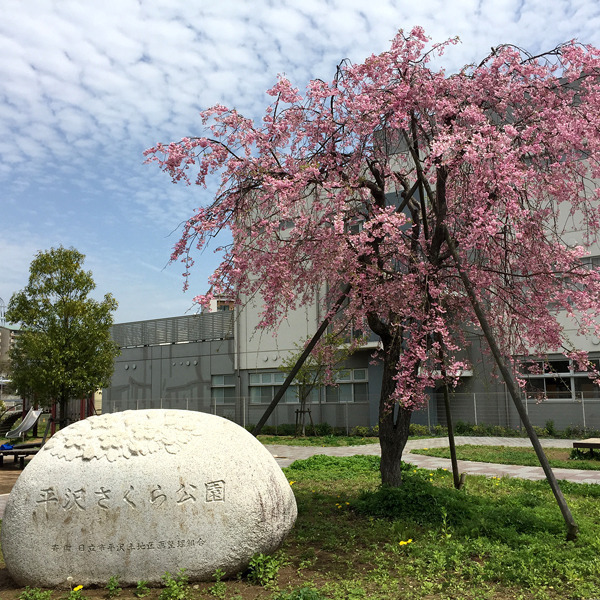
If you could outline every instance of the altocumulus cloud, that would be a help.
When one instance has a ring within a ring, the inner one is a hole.
[[[181,296],[181,288],[162,272],[174,239],[166,237],[196,206],[210,199],[210,192],[173,186],[154,168],[143,165],[142,150],[157,143],[201,133],[198,111],[216,103],[233,105],[248,117],[259,118],[269,100],[264,91],[284,72],[301,90],[309,78],[331,79],[340,60],[359,61],[386,48],[398,28],[422,25],[435,42],[459,35],[463,43],[442,59],[449,71],[479,59],[498,43],[510,42],[538,52],[573,37],[600,46],[600,9],[595,0],[426,0],[412,4],[397,0],[253,0],[224,0],[220,2],[186,2],[182,0],[3,0],[0,24],[0,177],[3,193],[2,223],[15,235],[10,246],[0,247],[0,296],[10,296],[16,283],[15,268],[2,265],[28,263],[36,250],[60,243],[78,246],[103,273],[101,282],[118,297],[135,297],[126,286],[128,265],[136,264],[146,293],[161,295],[160,314],[150,306],[121,305],[121,320],[179,314],[189,306],[190,298]],[[14,240],[27,239],[17,262]],[[204,280],[216,261],[206,258]],[[135,252],[145,259],[136,261]]]

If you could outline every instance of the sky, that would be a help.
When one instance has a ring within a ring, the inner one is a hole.
[[[368,0],[184,0],[3,0],[0,27],[0,297],[5,303],[28,282],[29,266],[37,252],[60,246],[75,248],[86,255],[85,268],[91,270],[97,285],[95,298],[111,292],[120,304],[114,318],[117,323],[182,315],[198,311],[191,298],[207,290],[207,280],[219,261],[210,249],[196,260],[187,293],[183,289],[182,265],[168,262],[182,222],[198,207],[211,202],[211,189],[175,184],[154,164],[144,164],[143,151],[159,142],[165,143],[203,132],[198,112],[218,103],[237,108],[245,117],[260,120],[270,99],[265,93],[283,73],[302,91],[310,79],[331,80],[342,58],[361,63],[367,56],[385,51],[398,30],[420,25],[436,43],[458,35],[462,43],[447,50],[443,65],[449,72],[482,59],[494,46],[509,42],[536,54],[571,39],[600,46],[600,3],[596,0]]]

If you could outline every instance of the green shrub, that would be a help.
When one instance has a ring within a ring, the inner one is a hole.
[[[431,433],[426,425],[414,424],[411,423],[409,427],[409,436],[426,436]]]
[[[469,423],[464,422],[460,420],[455,423],[454,431],[456,435],[469,435],[472,429],[472,425]]]
[[[600,453],[596,452],[592,449],[583,449],[575,448],[571,450],[570,455],[570,460],[596,460],[600,459]]]
[[[320,423],[315,426],[316,431],[317,435],[322,436],[332,435],[333,433],[333,427],[327,423]]]
[[[588,436],[589,434],[585,429],[579,426],[574,425],[570,425],[564,430],[563,434],[565,438],[582,438]]]

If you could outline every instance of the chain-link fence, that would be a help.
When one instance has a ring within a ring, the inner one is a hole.
[[[572,394],[569,398],[564,395],[547,393],[542,396],[525,396],[521,398],[532,425],[543,427],[548,426],[557,430],[571,429],[588,430],[600,430],[600,399],[596,395],[581,393]],[[464,394],[460,393],[450,393],[451,414],[454,423],[462,422],[477,425],[494,425],[512,428],[519,428],[523,425],[509,394],[477,393]],[[446,426],[446,416],[442,394],[433,394],[428,405],[413,415],[413,421],[433,427],[437,424]]]
[[[305,424],[326,424],[350,432],[355,426],[368,427],[377,423],[377,400],[372,398],[370,402],[324,402],[307,404],[306,408],[310,410],[302,416],[300,403],[282,402],[277,406],[266,423],[276,429],[282,425],[295,424],[304,417]],[[600,430],[600,398],[577,394],[570,398],[551,397],[537,398],[522,398],[531,422],[536,426],[543,427],[549,426],[557,430]],[[161,408],[191,410],[219,415],[243,426],[254,425],[259,421],[268,407],[268,403],[250,403],[247,397],[234,398],[227,402],[218,402],[210,398],[178,397],[180,398],[132,399],[106,402],[103,407],[104,412],[116,412],[131,409]],[[517,429],[523,426],[510,397],[503,394],[483,393],[461,394],[457,393],[450,396],[452,417],[455,424],[460,422],[476,425],[500,426]],[[425,425],[432,429],[437,425],[447,425],[442,394],[433,394],[425,407],[413,413],[412,422]]]
[[[104,405],[105,412],[116,412],[132,409],[154,409],[159,408],[170,409],[193,410],[217,415],[233,421],[242,426],[255,425],[265,413],[269,403],[250,403],[245,396],[226,403],[218,403],[209,398],[162,398],[151,400],[134,400],[112,401]],[[326,423],[334,427],[343,428],[348,434],[355,426],[368,426],[370,419],[370,404],[366,402],[338,403],[313,403],[305,405],[306,411],[303,416],[300,403],[285,402],[278,405],[269,418],[266,425],[274,427],[276,432],[279,426],[300,423],[304,416],[304,422],[307,427],[312,423],[316,425]]]

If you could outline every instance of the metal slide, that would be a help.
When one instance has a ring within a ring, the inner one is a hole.
[[[37,410],[31,408],[22,421],[14,430],[8,432],[6,435],[7,438],[17,438],[31,429],[35,424],[39,418],[43,411],[41,409]]]

